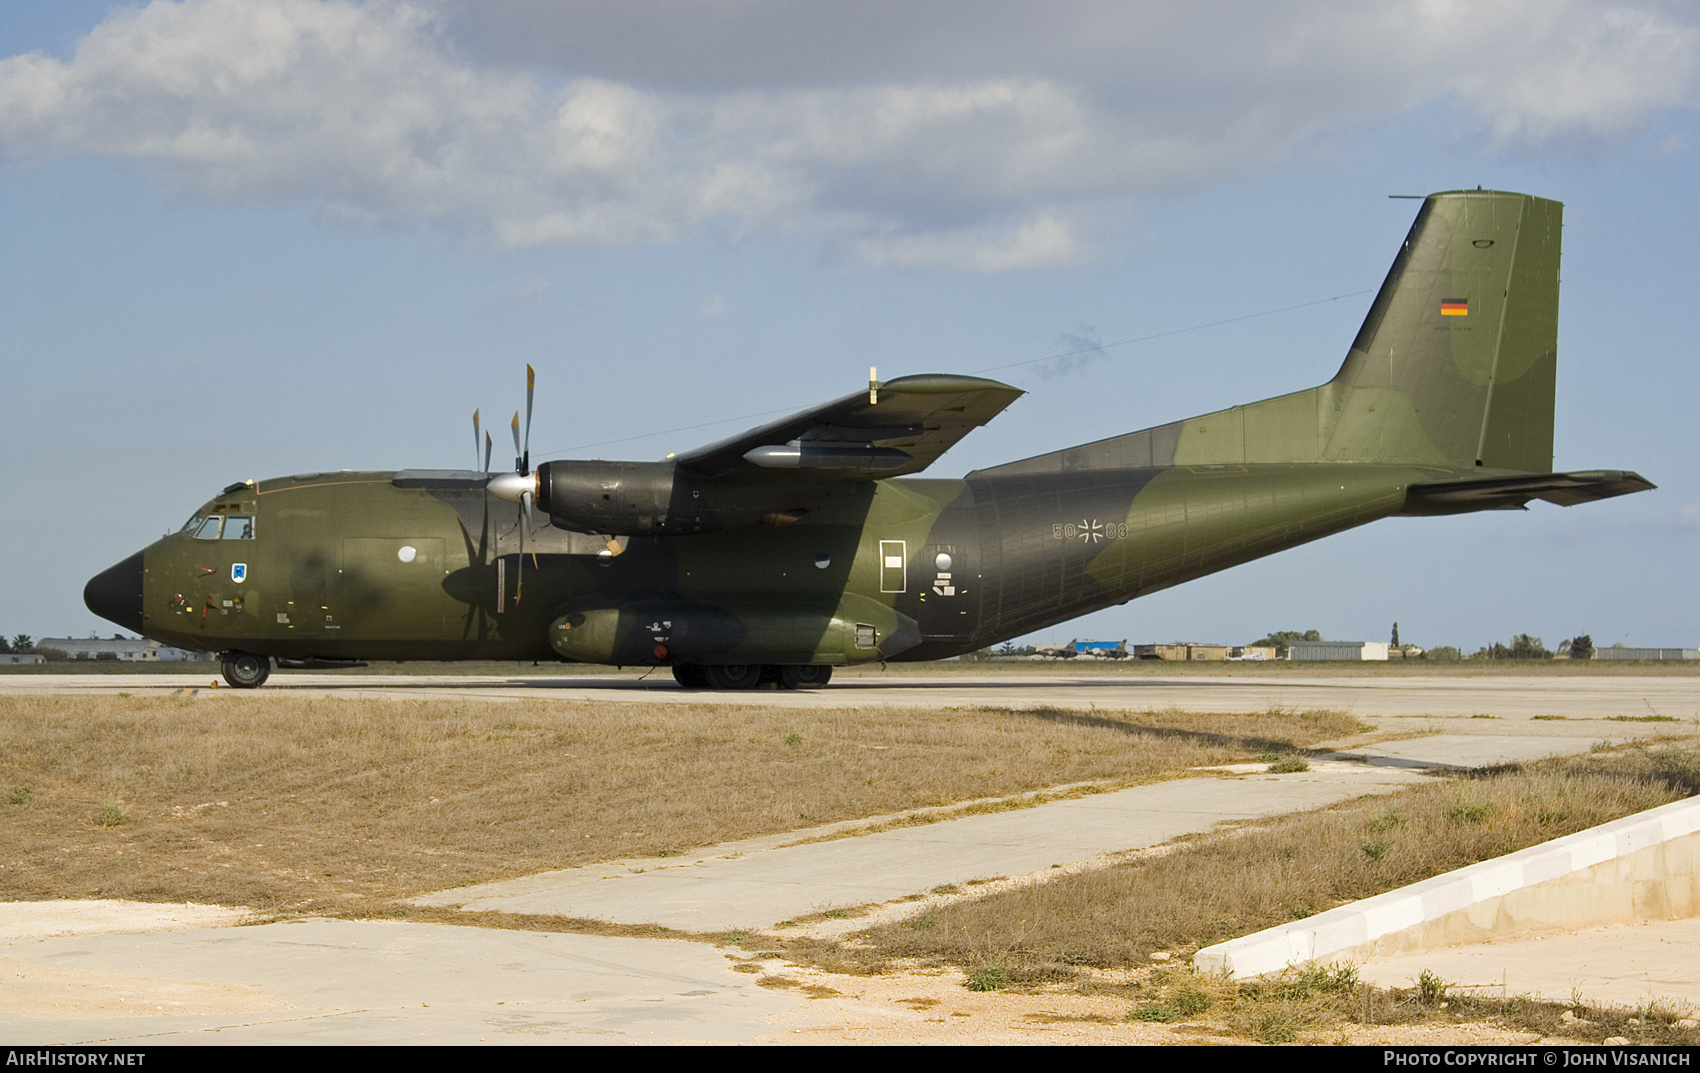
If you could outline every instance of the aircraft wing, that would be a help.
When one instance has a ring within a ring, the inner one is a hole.
[[[766,480],[814,476],[825,480],[856,480],[921,472],[966,434],[989,421],[1024,393],[1019,389],[990,379],[948,374],[925,374],[895,379],[675,457],[677,467],[714,479]]]

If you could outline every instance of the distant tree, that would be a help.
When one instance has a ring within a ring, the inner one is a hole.
[[[36,646],[33,650],[34,654],[42,656],[44,660],[51,663],[68,661],[70,657],[65,650],[47,646]]]
[[[20,653],[31,653],[34,648],[34,639],[26,634],[20,633],[12,638],[10,645],[12,651]]]
[[[1496,642],[1478,651],[1474,657],[1494,660],[1522,660],[1551,658],[1552,653],[1545,649],[1542,639],[1527,634],[1515,635],[1510,646]]]
[[[1568,653],[1569,658],[1585,660],[1593,658],[1594,646],[1590,635],[1579,635],[1568,642],[1569,649]]]
[[[1462,654],[1459,649],[1453,646],[1436,646],[1425,651],[1422,658],[1430,660],[1445,661],[1462,659]]]
[[[1513,638],[1511,659],[1551,659],[1552,653],[1545,648],[1541,639],[1527,634],[1519,634]]]
[[[1399,636],[1398,623],[1395,621],[1392,626],[1391,639],[1391,647],[1397,648],[1402,647]]]
[[[1275,647],[1277,658],[1284,659],[1288,657],[1290,643],[1296,641],[1319,642],[1325,640],[1318,630],[1304,631],[1276,631],[1259,640],[1252,642],[1248,647]]]
[[[8,641],[2,636],[0,636],[0,654],[10,653],[12,649]]]

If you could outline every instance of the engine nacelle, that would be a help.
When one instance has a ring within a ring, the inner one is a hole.
[[[783,526],[795,521],[810,509],[859,486],[854,480],[826,481],[780,473],[761,483],[716,480],[679,467],[672,462],[637,462],[564,460],[541,463],[530,478],[512,477],[516,481],[535,482],[536,504],[557,528],[581,533],[627,535],[685,535],[761,525]]]
[[[678,475],[672,463],[663,462],[577,461],[549,461],[537,466],[537,504],[558,528],[584,532],[640,535],[705,531],[701,512],[690,508],[702,498],[685,491],[683,509],[675,506]]]

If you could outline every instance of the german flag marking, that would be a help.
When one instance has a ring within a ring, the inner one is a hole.
[[[1448,298],[1442,300],[1440,304],[1440,312],[1442,316],[1468,316],[1468,299]]]

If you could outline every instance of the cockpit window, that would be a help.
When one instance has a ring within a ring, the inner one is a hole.
[[[211,540],[219,539],[223,518],[219,516],[213,516],[205,519],[195,533],[196,539]]]
[[[204,515],[197,513],[188,520],[181,528],[179,532],[192,532],[198,530],[204,519]]]
[[[254,539],[254,517],[243,515],[230,515],[226,522],[224,532],[224,539]]]

